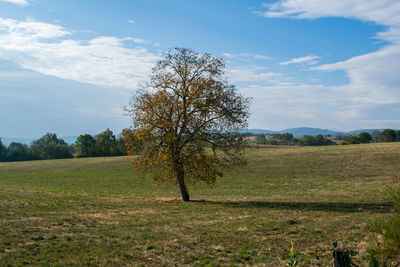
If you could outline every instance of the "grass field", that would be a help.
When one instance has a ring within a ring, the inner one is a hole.
[[[161,266],[180,265],[239,265],[284,266],[288,260],[290,252],[290,241],[294,242],[302,266],[329,266],[332,261],[332,244],[336,239],[339,244],[351,250],[354,262],[360,266],[367,265],[365,255],[370,237],[370,221],[387,215],[392,210],[384,194],[385,187],[400,170],[400,143],[374,144],[346,146],[247,149],[248,166],[226,171],[224,177],[219,179],[214,187],[202,185],[190,188],[191,198],[199,201],[181,204],[177,186],[172,184],[153,185],[151,179],[132,173],[130,159],[126,157],[94,158],[6,163],[0,163],[0,265],[145,265]]]

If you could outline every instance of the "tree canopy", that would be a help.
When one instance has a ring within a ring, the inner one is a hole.
[[[223,75],[225,66],[223,59],[214,57],[208,54],[200,54],[188,49],[180,48],[175,48],[158,61],[152,71],[151,79],[143,84],[141,88],[131,100],[130,104],[126,109],[133,122],[131,129],[124,132],[128,153],[134,156],[134,167],[139,170],[146,170],[150,171],[155,182],[159,183],[166,180],[178,182],[183,201],[190,201],[189,195],[186,184],[202,181],[208,184],[215,183],[217,176],[222,175],[221,166],[234,162],[245,162],[240,144],[241,136],[234,131],[247,127],[249,100],[238,93],[236,87],[225,80]]]
[[[59,139],[55,133],[48,133],[43,136],[32,143],[31,147],[32,153],[35,158],[42,159],[52,159],[69,158],[73,158],[73,151],[63,139]]]
[[[106,130],[102,132],[97,135],[93,136],[89,134],[81,134],[77,139],[75,145],[75,149],[77,153],[77,157],[96,157],[115,156],[119,156],[126,155],[126,152],[122,136],[116,137],[111,130],[107,128]]]

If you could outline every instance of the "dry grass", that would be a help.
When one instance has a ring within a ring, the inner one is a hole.
[[[177,185],[167,184],[155,187],[148,178],[139,176],[131,171],[129,159],[124,157],[59,160],[0,164],[0,262],[4,265],[130,265],[134,266],[207,265],[235,265],[284,266],[289,258],[290,241],[294,242],[302,266],[326,266],[331,264],[332,244],[335,240],[352,251],[354,262],[361,266],[367,265],[365,256],[370,236],[370,222],[389,213],[391,208],[383,193],[386,186],[400,169],[400,143],[384,144],[326,147],[307,147],[280,149],[251,149],[247,151],[249,165],[245,168],[228,170],[223,178],[219,179],[215,187],[199,185],[191,190],[192,197],[201,201],[190,203],[180,203]]]

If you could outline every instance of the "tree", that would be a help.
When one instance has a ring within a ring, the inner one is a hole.
[[[370,134],[367,132],[361,132],[358,136],[359,142],[362,143],[370,143],[372,141],[372,137],[371,134]]]
[[[323,135],[319,134],[315,136],[313,136],[305,135],[301,140],[299,144],[301,145],[308,146],[319,146],[332,145],[336,145],[336,143],[330,140],[325,138]]]
[[[348,143],[351,144],[360,144],[360,142],[361,142],[359,137],[357,136],[350,135],[348,138]]]
[[[257,134],[256,137],[256,143],[259,144],[266,144],[267,142],[266,138],[264,134]]]
[[[5,161],[5,157],[7,150],[7,149],[3,144],[1,140],[1,137],[0,140],[0,161]]]
[[[100,133],[96,136],[96,155],[99,156],[110,156],[114,155],[116,148],[116,138],[112,131],[111,130],[107,128],[106,130]]]
[[[292,144],[293,142],[293,134],[286,132],[281,134],[280,139],[282,140],[282,144],[287,145]]]
[[[29,150],[29,148],[26,144],[22,144],[17,142],[13,142],[9,145],[6,158],[7,161],[17,161],[32,160],[33,158]]]
[[[376,143],[381,141],[382,137],[382,135],[380,131],[376,130],[374,130],[371,135],[372,139],[372,142]]]
[[[68,158],[72,158],[72,148],[62,139],[58,139],[56,133],[48,133],[32,143],[31,148],[33,154],[36,158],[41,159],[51,159]]]
[[[128,154],[133,155],[138,154],[134,159],[134,167],[139,170],[149,170],[156,183],[168,180],[178,183],[183,202],[190,200],[187,184],[202,181],[208,184],[213,184],[218,176],[222,175],[221,166],[230,163],[244,163],[241,142],[241,135],[233,131],[247,127],[249,100],[240,95],[234,85],[229,84],[223,77],[225,64],[222,58],[216,58],[206,54],[202,54],[183,48],[175,48],[158,61],[153,68],[151,78],[142,87],[132,99],[126,110],[133,120],[133,128],[124,132]]]
[[[396,138],[396,134],[395,130],[389,129],[385,129],[385,130],[381,132],[382,136],[383,142],[395,142]]]
[[[127,155],[125,146],[125,142],[123,136],[119,136],[116,140],[115,148],[115,152],[114,155],[116,156],[120,156]]]
[[[76,149],[78,158],[79,157],[90,157],[95,156],[96,142],[96,140],[89,134],[82,134],[77,138],[76,143],[75,149]]]

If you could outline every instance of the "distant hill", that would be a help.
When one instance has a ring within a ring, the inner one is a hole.
[[[357,135],[361,133],[362,132],[367,132],[371,134],[372,132],[377,131],[381,132],[385,129],[361,129],[359,130],[355,130],[347,132],[346,134],[351,135]]]
[[[243,133],[262,134],[269,134],[280,133],[283,131],[277,131],[261,129],[247,129],[239,131]]]
[[[306,135],[315,136],[319,134],[325,135],[329,134],[333,136],[344,135],[357,135],[362,132],[366,132],[371,133],[374,131],[382,131],[385,129],[363,129],[346,132],[337,131],[326,129],[307,127],[300,127],[296,128],[292,128],[279,131],[268,130],[258,129],[249,129],[242,132],[247,132],[255,134],[266,134],[283,133],[287,132],[293,134],[294,137],[302,137]]]
[[[333,136],[336,136],[345,134],[344,132],[340,132],[326,129],[315,128],[307,127],[300,127],[298,128],[292,128],[281,131],[283,132],[287,132],[293,134],[294,137],[301,137],[306,135],[315,136],[319,134],[325,135],[329,134]]]
[[[269,130],[257,129],[249,129],[242,132],[247,132],[255,134],[268,134],[285,133],[289,133],[293,134],[293,136],[297,137],[301,137],[307,135],[315,136],[319,134],[326,135],[326,134],[330,134],[333,136],[341,135],[345,134],[344,132],[340,132],[326,129],[315,128],[307,127],[300,127],[298,128],[294,128],[286,129],[278,131]]]

